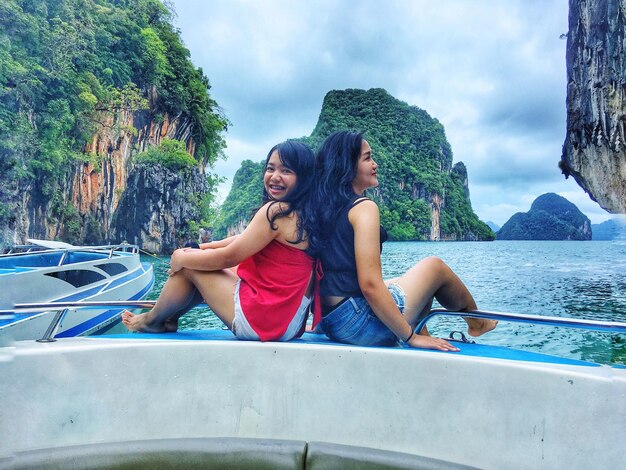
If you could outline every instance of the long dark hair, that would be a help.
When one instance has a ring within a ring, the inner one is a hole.
[[[267,210],[266,217],[272,229],[277,230],[275,222],[278,218],[287,217],[294,211],[297,215],[297,237],[295,241],[287,240],[291,243],[296,244],[306,239],[309,245],[306,251],[313,256],[316,252],[317,242],[317,234],[315,230],[314,214],[313,191],[315,171],[315,155],[307,145],[296,141],[287,141],[276,145],[269,150],[264,166],[264,174],[271,156],[275,150],[282,164],[292,170],[297,176],[296,186],[291,190],[286,198],[279,201],[273,199],[267,192],[264,185],[263,194],[263,204],[271,202]],[[270,216],[270,210],[273,205],[280,202],[288,203],[279,205],[277,210]]]
[[[341,131],[334,133],[325,139],[318,151],[316,162],[315,190],[316,208],[316,224],[322,241],[328,238],[341,211],[353,199],[355,194],[352,183],[357,173],[358,161],[360,156],[363,139],[363,132]]]

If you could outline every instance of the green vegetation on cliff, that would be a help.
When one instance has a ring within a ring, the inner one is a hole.
[[[254,209],[260,206],[262,200],[263,182],[263,162],[256,163],[249,160],[245,160],[235,174],[233,180],[232,187],[226,199],[222,205],[219,217],[214,230],[214,237],[218,239],[224,238],[229,235],[229,231],[233,231],[242,228],[242,224],[247,224],[251,217]]]
[[[590,220],[573,204],[565,198],[553,193],[547,193],[538,197],[533,203],[530,210],[525,213],[516,213],[507,221],[497,233],[497,239],[502,240],[591,240],[592,236]]]
[[[163,139],[158,147],[151,147],[138,155],[136,161],[145,163],[160,164],[169,169],[175,171],[179,171],[192,168],[196,163],[193,157],[186,151],[184,143],[180,141],[172,139]]]
[[[202,165],[212,165],[225,145],[221,134],[227,128],[227,121],[209,94],[209,82],[202,70],[194,67],[177,31],[172,24],[172,13],[158,0],[1,0],[0,5],[0,189],[0,226],[10,222],[11,212],[6,209],[12,198],[11,189],[22,183],[29,184],[40,193],[34,195],[46,204],[58,188],[70,165],[76,161],[92,161],[95,157],[82,152],[97,128],[107,124],[101,122],[102,113],[117,115],[149,108],[155,120],[167,113],[188,118],[192,123],[192,137],[196,145],[194,158]]]
[[[382,222],[393,240],[422,240],[437,239],[460,240],[492,240],[495,236],[489,227],[478,219],[472,210],[467,187],[467,172],[462,162],[452,166],[452,151],[446,138],[443,126],[425,111],[396,99],[382,89],[361,90],[350,89],[341,91],[331,91],[326,95],[317,125],[310,137],[300,139],[316,150],[324,139],[333,132],[346,129],[364,131],[379,165],[379,187],[371,191],[370,195],[379,203]],[[240,186],[234,183],[232,193],[221,208],[225,214],[233,214],[230,204],[241,206],[241,200],[252,200]],[[432,214],[439,209],[439,227],[435,223],[434,238]],[[222,232],[237,225],[233,219],[230,224],[220,228]],[[258,204],[259,199],[249,205],[249,210]]]

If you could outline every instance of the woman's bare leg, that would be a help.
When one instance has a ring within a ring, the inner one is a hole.
[[[198,290],[196,289],[194,294],[192,298],[186,307],[176,313],[172,316],[165,320],[164,325],[165,331],[170,332],[174,332],[178,331],[179,325],[179,319],[185,314],[194,308],[198,305],[205,302]]]
[[[132,331],[155,332],[162,332],[166,331],[165,322],[168,318],[186,307],[195,294],[196,290],[195,286],[180,272],[178,272],[168,278],[163,286],[162,290],[156,303],[152,310],[144,314],[139,315],[135,315],[130,312],[126,311],[122,313],[122,321],[127,328]]]
[[[239,277],[229,269],[217,271],[200,271],[184,269],[182,271],[186,277],[197,289],[203,300],[228,328],[232,330],[232,325],[234,318],[234,293]]]
[[[406,295],[405,317],[411,325],[416,326],[419,321],[430,309],[433,298],[436,298],[443,307],[451,310],[462,311],[476,310],[477,306],[471,294],[467,288],[454,272],[441,260],[435,257],[429,257],[419,262],[402,276],[392,281],[402,287]],[[468,324],[468,333],[473,336],[479,336],[494,329],[498,321],[463,317]]]
[[[172,331],[173,324],[185,313],[190,310],[190,307],[204,300],[218,317],[231,329],[234,316],[234,292],[236,284],[239,278],[230,270],[214,271],[198,271],[182,269],[167,280],[154,308],[145,314],[139,316],[126,311],[122,315],[122,321],[130,331],[157,332]]]

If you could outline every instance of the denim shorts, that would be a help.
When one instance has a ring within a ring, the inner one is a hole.
[[[331,340],[339,342],[365,346],[393,346],[398,342],[398,338],[386,325],[379,320],[367,302],[364,297],[350,297],[327,315],[322,318],[321,325],[323,331]],[[398,284],[389,284],[388,288],[401,313],[404,313],[405,303],[405,293]]]

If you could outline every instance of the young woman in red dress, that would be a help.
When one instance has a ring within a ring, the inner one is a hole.
[[[320,275],[318,264],[313,256],[312,188],[315,168],[315,156],[307,146],[298,142],[289,141],[277,145],[270,150],[264,168],[264,202],[242,234],[219,241],[200,245],[200,249],[188,248],[176,250],[171,257],[169,275],[154,309],[138,316],[127,311],[122,314],[122,322],[132,331],[153,332],[176,331],[178,318],[196,304],[205,302],[239,340],[286,341],[299,336],[303,333]],[[320,302],[316,301],[315,306],[314,325],[321,317]]]

